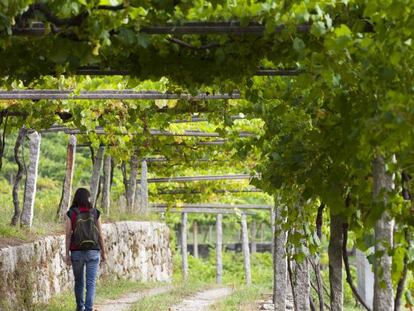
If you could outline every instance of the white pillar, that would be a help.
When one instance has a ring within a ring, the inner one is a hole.
[[[245,213],[242,213],[241,219],[242,229],[242,247],[244,259],[245,280],[247,285],[251,285],[251,280],[250,259],[250,253],[249,248],[248,233],[246,215]]]
[[[187,213],[182,212],[181,231],[181,245],[182,265],[182,275],[184,280],[187,280],[188,276],[188,267],[187,246]]]
[[[216,280],[217,284],[221,284],[222,282],[222,274],[223,270],[222,261],[222,214],[217,214],[216,219],[216,232],[217,236],[216,243]]]
[[[366,303],[370,308],[373,308],[374,284],[374,274],[372,271],[371,266],[366,257],[365,253],[357,249],[356,252],[356,266],[357,270],[358,288],[358,292],[361,297]]]
[[[100,146],[98,150],[98,152],[95,158],[90,184],[90,195],[91,193],[90,201],[93,207],[95,207],[95,205],[97,197],[99,185],[100,175],[101,170],[102,170],[105,148],[104,146]]]
[[[147,214],[149,210],[148,209],[149,205],[148,204],[148,190],[147,171],[147,164],[146,160],[143,160],[141,166],[141,206],[143,213],[143,214]]]
[[[74,170],[76,151],[76,135],[70,135],[68,144],[67,148],[66,169],[66,173],[63,185],[62,196],[61,201],[59,207],[58,217],[63,219],[65,214],[69,208],[72,189],[73,176]]]
[[[36,189],[38,170],[39,159],[40,153],[40,149],[41,135],[34,131],[28,135],[29,139],[30,161],[27,171],[27,177],[25,187],[23,208],[21,216],[21,224],[25,226],[32,227]]]

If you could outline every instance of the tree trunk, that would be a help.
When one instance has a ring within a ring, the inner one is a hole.
[[[250,253],[249,248],[248,233],[246,215],[245,213],[242,213],[241,219],[242,231],[242,247],[244,259],[245,280],[246,284],[249,285],[251,284],[251,279],[250,258]]]
[[[110,202],[110,191],[111,187],[110,186],[111,180],[111,176],[112,160],[111,156],[107,155],[104,160],[103,175],[104,173],[103,179],[102,204],[102,208],[105,212],[108,216],[109,214]]]
[[[319,305],[319,310],[322,311],[324,310],[324,304],[323,286],[323,282],[321,274],[320,258],[316,258],[316,256],[314,256],[312,260],[313,260],[314,264],[315,275],[317,286],[317,290]],[[316,219],[316,228],[317,236],[320,242],[322,239],[322,235],[323,217],[323,213],[325,206],[326,205],[322,202],[319,207]]]
[[[147,171],[147,162],[143,159],[141,166],[141,202],[142,214],[147,215],[149,211],[148,196],[148,190]]]
[[[390,191],[392,182],[390,177],[386,175],[384,159],[380,156],[377,156],[373,161],[372,165],[373,175],[373,201],[383,206],[384,210],[380,218],[375,225],[375,253],[379,255],[375,258],[374,265],[374,311],[390,311],[394,309],[394,302],[392,281],[391,274],[391,258],[387,252],[390,247],[392,247],[393,233],[393,222],[387,211],[385,209],[387,202],[387,198],[383,191]]]
[[[273,214],[275,219],[274,221],[275,225],[275,233],[272,239],[274,244],[273,263],[273,270],[274,274],[273,285],[273,295],[274,311],[285,311],[286,307],[287,277],[287,259],[286,252],[287,234],[283,227],[284,222],[286,221],[285,218],[282,218],[282,206],[275,206]]]
[[[257,249],[256,244],[256,222],[257,221],[253,220],[251,226],[251,254],[255,254]]]
[[[25,187],[23,208],[20,221],[22,226],[32,227],[34,206],[35,200],[38,171],[39,158],[40,154],[40,149],[41,135],[34,131],[28,134],[29,139],[29,143],[30,159],[27,175]]]
[[[182,265],[182,275],[184,280],[188,280],[188,268],[187,247],[187,213],[182,213],[181,230],[181,245]]]
[[[62,190],[62,194],[57,215],[59,219],[63,220],[66,212],[69,208],[72,188],[74,168],[75,163],[76,145],[76,135],[70,135],[68,144],[67,149],[66,172],[65,177],[63,184]]]
[[[198,252],[198,242],[197,238],[198,232],[197,222],[195,220],[193,223],[193,254],[195,258],[197,258],[199,257]]]
[[[130,176],[128,182],[128,186],[126,190],[126,194],[127,206],[128,210],[131,211],[134,209],[134,203],[137,180],[138,169],[139,163],[137,153],[136,151],[132,156],[130,160]]]
[[[293,272],[294,302],[296,311],[306,311],[310,310],[310,282],[309,277],[308,262],[306,258],[301,262],[294,262]]]
[[[100,175],[101,170],[102,170],[105,148],[104,146],[100,146],[97,154],[94,161],[92,174],[90,184],[90,192],[91,194],[90,201],[93,207],[95,207],[96,203],[99,185]]]
[[[27,131],[23,126],[19,131],[18,137],[17,137],[14,149],[14,155],[15,161],[18,166],[18,170],[14,182],[12,194],[13,198],[14,210],[14,214],[10,223],[15,226],[18,224],[20,218],[21,212],[19,204],[19,188],[20,182],[23,176],[24,166],[21,157],[20,152],[20,148],[23,144]]]
[[[330,216],[330,238],[328,250],[329,260],[329,269],[330,291],[330,302],[331,310],[338,310],[338,311],[343,309],[343,295],[342,262],[342,254],[343,234],[342,230],[343,224],[343,220],[342,216],[334,214],[331,209]]]

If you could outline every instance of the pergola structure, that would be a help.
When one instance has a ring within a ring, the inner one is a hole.
[[[83,100],[128,99],[142,99],[146,100],[163,99],[174,99],[196,101],[202,100],[231,99],[240,99],[240,93],[215,95],[201,94],[194,96],[186,94],[165,94],[146,92],[122,91],[101,91],[79,92],[55,90],[14,90],[12,91],[0,91],[0,99],[27,100],[38,100],[45,99],[56,100],[60,99]],[[239,22],[192,22],[179,25],[170,25],[146,27],[141,28],[140,32],[150,35],[171,34],[171,35],[196,34],[239,35],[253,34],[262,35],[266,29],[263,25],[252,23],[244,26]],[[80,67],[73,72],[79,75],[130,75],[130,71],[124,68],[105,68],[98,67]],[[29,28],[14,26],[11,34],[18,36],[45,36],[50,31],[41,23],[36,23]],[[300,69],[274,69],[258,68],[255,74],[261,76],[265,75],[274,76],[296,76],[304,71]],[[228,209],[217,209],[205,206],[204,211],[217,213],[217,235],[221,234],[221,217]],[[186,239],[184,234],[187,220],[187,213],[198,211],[201,207],[196,208],[187,206],[181,211],[183,228],[182,240]],[[184,180],[169,178],[149,179],[141,178],[140,182],[145,184],[149,182],[175,182]],[[247,237],[246,212],[242,211],[243,246]],[[296,27],[296,31],[300,33],[310,32],[311,24],[303,24]],[[185,268],[186,262],[186,248],[182,251],[183,259],[183,267],[184,279],[188,275]],[[250,265],[248,251],[244,246],[243,251],[245,255],[245,268]],[[63,30],[56,25],[51,28],[53,34],[60,34]],[[277,34],[285,30],[285,25],[279,25],[274,30]],[[219,273],[219,260],[217,260],[217,280],[221,282],[221,273]],[[170,41],[175,44],[181,45],[185,44],[171,37]],[[160,212],[166,212],[167,207],[155,207]],[[246,271],[246,282],[250,283],[251,279]],[[221,245],[217,244],[217,253],[221,252]],[[370,25],[367,24],[365,31],[370,31]],[[275,219],[275,215],[271,214],[272,223]],[[216,143],[221,144],[225,141],[221,140]],[[237,207],[244,210],[249,208]],[[193,181],[191,177],[187,181]],[[204,142],[207,144],[212,142]]]

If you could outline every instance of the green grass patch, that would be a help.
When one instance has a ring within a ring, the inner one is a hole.
[[[219,311],[247,310],[256,310],[251,306],[254,306],[256,301],[261,299],[263,294],[267,293],[271,293],[272,289],[271,284],[257,284],[259,285],[246,286],[242,286],[236,289],[233,294],[229,296],[223,300],[217,303],[210,307],[210,310]]]
[[[166,311],[172,306],[179,303],[184,299],[189,296],[190,296],[196,292],[209,288],[213,287],[213,285],[198,281],[192,280],[191,279],[187,282],[174,283],[174,287],[171,291],[162,294],[144,298],[135,304],[133,306],[129,311],[139,311],[143,310],[148,311]]]

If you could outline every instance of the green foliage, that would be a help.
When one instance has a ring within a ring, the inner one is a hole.
[[[124,89],[169,91],[178,93],[231,92],[237,88],[244,99],[212,102],[110,100],[106,101],[0,101],[1,107],[11,113],[25,113],[25,118],[11,116],[6,134],[13,136],[20,125],[41,130],[57,123],[80,128],[87,133],[79,137],[79,142],[90,142],[94,148],[103,143],[110,146],[109,152],[118,162],[126,161],[137,147],[141,156],[164,155],[171,161],[169,166],[152,166],[151,174],[165,176],[259,171],[263,178],[251,182],[274,197],[278,206],[283,206],[286,223],[284,229],[289,231],[289,246],[302,251],[290,255],[300,258],[320,252],[323,247],[313,233],[317,206],[323,201],[332,213],[341,215],[349,224],[353,244],[364,250],[373,246],[373,228],[385,210],[396,220],[397,230],[407,234],[396,234],[396,246],[387,252],[394,257],[393,282],[397,282],[402,270],[401,260],[406,257],[409,265],[413,266],[412,234],[413,218],[412,203],[401,200],[401,170],[413,175],[414,101],[412,82],[414,78],[413,21],[414,2],[409,0],[305,1],[181,1],[175,4],[168,1],[128,1],[121,10],[101,9],[98,5],[108,3],[79,0],[42,2],[47,10],[57,18],[59,25],[40,10],[21,16],[34,1],[2,1],[0,19],[0,58],[8,60],[0,64],[2,88],[71,88],[75,90]],[[237,20],[243,25],[256,22],[265,26],[265,35],[176,35],[148,35],[138,31],[144,27],[189,21],[226,21]],[[233,203],[254,202],[273,202],[267,195],[218,197],[212,188],[246,187],[246,183],[225,183],[196,185],[204,192],[200,195],[156,198],[167,203],[208,201]],[[382,155],[387,163],[387,175],[396,174],[394,189],[386,193],[387,201],[374,202],[372,195],[373,181],[371,160]],[[179,132],[190,129],[218,132],[231,142],[219,147],[198,145],[199,139],[168,136],[151,136],[148,129],[155,128]],[[40,186],[43,192],[41,201],[56,207],[58,196],[48,193],[62,178],[62,162],[43,162]],[[90,65],[113,69],[129,69],[130,77],[65,77],[58,74],[72,74],[80,67]],[[252,77],[259,66],[304,69],[299,77]],[[34,21],[44,21],[47,34],[34,38],[12,35],[13,26],[25,27]],[[90,168],[85,151],[79,170],[75,175],[76,185],[87,184]],[[206,117],[210,123],[180,125],[169,123],[178,117],[189,118],[193,112]],[[6,181],[14,170],[10,151],[6,156],[2,192],[11,193]],[[46,157],[57,160],[64,151],[57,139],[48,149]],[[237,138],[236,131],[249,130],[256,135],[247,139]],[[122,192],[122,178],[118,174],[115,178],[116,197]],[[215,158],[218,165],[198,164],[197,159]],[[247,120],[233,122],[229,116],[242,113]],[[108,135],[102,136],[94,133],[96,126],[102,126]],[[298,31],[296,26],[305,24],[311,28],[309,32]],[[71,120],[62,120],[58,113],[71,113]],[[171,42],[172,38],[182,40],[187,47]],[[200,222],[211,223],[212,217],[203,217]],[[168,215],[169,222],[176,223],[178,219]],[[9,206],[10,199],[2,199],[2,204]],[[152,185],[150,191],[157,192],[158,187]],[[217,47],[200,48],[212,43]],[[41,210],[50,211],[44,203]],[[324,241],[329,236],[324,228]],[[71,22],[75,16],[81,21]],[[230,164],[218,163],[226,159]]]

